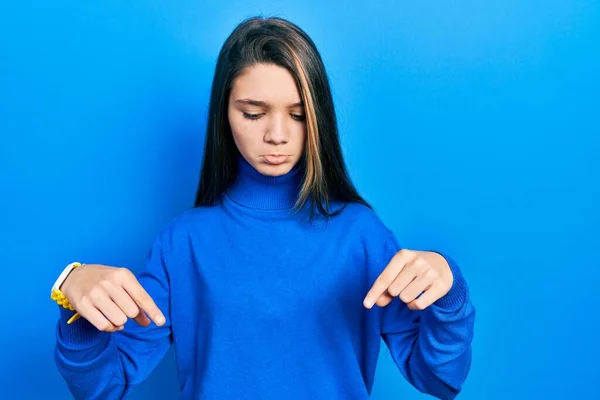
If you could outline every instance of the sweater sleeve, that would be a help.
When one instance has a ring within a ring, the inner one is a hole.
[[[472,353],[471,346],[474,328],[475,309],[469,298],[467,284],[454,260],[444,255],[451,268],[454,278],[453,285],[447,294],[425,309],[417,311],[410,310],[399,298],[395,298],[390,304],[382,309],[381,326],[381,335],[401,373],[419,391],[441,399],[454,399],[460,392],[470,370]],[[400,248],[394,236],[385,243],[383,269]]]
[[[55,361],[58,369],[75,399],[121,399],[128,395],[134,386],[144,380],[160,362],[172,343],[169,301],[169,283],[163,251],[163,241],[159,238],[147,255],[145,268],[137,276],[138,280],[155,302],[166,318],[165,324],[160,327],[153,322],[147,327],[139,326],[134,320],[127,320],[124,330],[112,333],[97,330],[91,323],[82,318],[69,325],[65,322],[72,316],[73,312],[60,307],[60,316],[56,329]]]

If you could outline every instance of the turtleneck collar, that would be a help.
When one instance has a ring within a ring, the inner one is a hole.
[[[237,176],[234,182],[227,191],[227,195],[235,202],[249,208],[267,211],[272,210],[279,210],[292,209],[298,197],[302,181],[302,174],[298,163],[286,174],[279,176],[271,176],[263,175],[247,162],[243,156],[238,155],[237,160]]]

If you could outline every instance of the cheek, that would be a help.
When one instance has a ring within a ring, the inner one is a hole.
[[[293,134],[293,138],[295,143],[298,148],[303,148],[304,145],[306,140],[306,124],[297,124],[297,127],[294,129]]]
[[[237,115],[230,115],[229,121],[233,137],[238,147],[248,148],[252,147],[261,141],[262,135],[260,135],[261,127],[260,121],[251,121]]]

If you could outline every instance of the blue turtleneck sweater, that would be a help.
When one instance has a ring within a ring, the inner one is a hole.
[[[163,326],[140,327],[131,319],[122,331],[114,333],[101,332],[83,318],[70,325],[65,322],[73,313],[60,308],[61,317],[57,326],[56,363],[76,399],[119,399],[124,397],[149,375],[171,345],[175,347],[181,399],[368,399],[371,390],[382,338],[388,347],[402,375],[419,390],[441,398],[453,398],[460,390],[470,367],[474,316],[474,308],[469,300],[467,286],[457,266],[446,256],[454,275],[454,283],[448,294],[423,311],[410,311],[398,298],[386,307],[363,308],[363,299],[377,277],[400,248],[394,236],[370,209],[360,204],[348,204],[342,213],[326,221],[322,216],[309,221],[309,205],[296,214],[292,212],[302,175],[297,167],[284,176],[266,177],[240,157],[237,180],[227,191],[219,205],[194,208],[173,219],[160,232],[148,256],[145,268],[136,276],[168,319]]]

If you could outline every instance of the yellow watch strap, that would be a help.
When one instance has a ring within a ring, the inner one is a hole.
[[[50,298],[64,308],[73,311],[75,311],[74,307],[73,307],[60,289],[63,283],[73,270],[82,265],[84,265],[78,262],[75,262],[68,265],[59,277],[53,286]],[[67,322],[68,325],[80,318],[80,313],[75,313]]]

